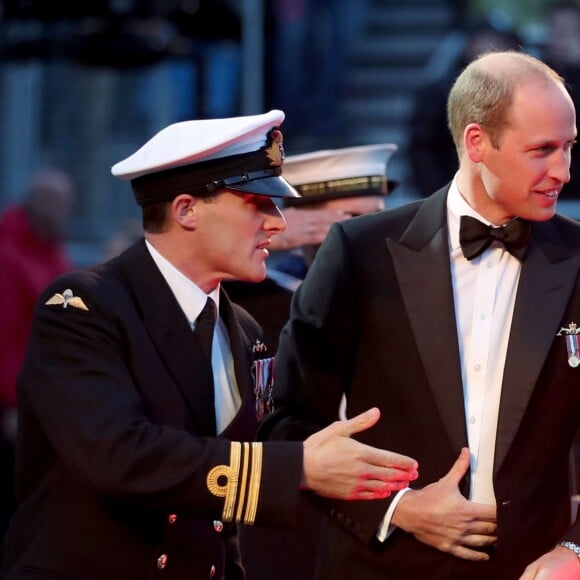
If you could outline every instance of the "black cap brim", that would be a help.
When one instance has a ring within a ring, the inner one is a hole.
[[[259,179],[255,179],[234,184],[228,184],[228,189],[249,193],[277,198],[300,198],[301,196],[293,186],[281,176],[271,176]]]

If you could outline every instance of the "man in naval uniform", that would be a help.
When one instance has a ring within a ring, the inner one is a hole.
[[[297,195],[281,176],[283,157],[280,110],[260,115],[178,123],[163,129],[138,150],[112,168],[112,174],[130,182],[137,202],[142,208],[144,237],[112,261],[62,276],[48,286],[37,303],[28,351],[18,382],[20,420],[17,444],[17,507],[3,547],[0,575],[5,579],[54,578],[102,580],[244,578],[237,542],[236,524],[284,524],[292,521],[302,489],[338,498],[383,498],[417,476],[417,464],[413,459],[363,445],[350,436],[375,424],[380,414],[374,407],[348,423],[337,423],[302,442],[251,443],[256,425],[254,386],[267,378],[272,361],[257,324],[244,310],[232,304],[220,286],[225,277],[257,282],[264,278],[271,237],[286,227],[272,198]]]

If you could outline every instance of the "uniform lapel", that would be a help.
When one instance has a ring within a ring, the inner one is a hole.
[[[144,323],[159,355],[187,403],[199,434],[215,435],[216,430],[215,419],[213,380],[211,367],[204,358],[190,325],[165,280],[147,250],[143,240],[127,251],[123,258],[128,279],[133,289],[133,293],[141,309]],[[160,389],[167,388],[167,385],[159,385]]]
[[[253,360],[251,350],[251,340],[245,333],[226,293],[222,289],[220,297],[220,314],[227,329],[234,365],[236,379],[241,399],[241,408],[222,434],[227,437],[252,437],[257,426],[251,371]]]
[[[562,240],[556,226],[551,222],[533,224],[532,240],[527,257],[522,267],[509,341],[503,380],[496,444],[494,468],[495,472],[500,468],[514,439],[549,350],[562,323],[562,318],[578,273],[580,257],[567,250],[566,240]]]
[[[447,187],[424,201],[412,222],[399,240],[387,240],[404,303],[419,352],[439,413],[454,450],[467,443],[460,362],[450,267],[446,207]]]

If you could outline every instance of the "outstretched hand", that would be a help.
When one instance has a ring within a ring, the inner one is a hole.
[[[470,454],[468,448],[463,448],[454,464],[444,477],[420,490],[411,490],[402,497],[392,518],[392,523],[415,536],[419,541],[460,558],[475,561],[488,560],[489,556],[479,549],[496,543],[496,506],[470,502],[462,496],[459,490],[459,484],[469,468],[470,462]]]
[[[337,499],[362,500],[388,497],[392,492],[408,486],[409,482],[418,477],[418,463],[412,458],[364,444],[350,437],[375,425],[380,417],[380,412],[376,407],[345,421],[337,421],[306,439],[304,443],[304,459],[302,483],[301,487],[313,491],[322,496]]]

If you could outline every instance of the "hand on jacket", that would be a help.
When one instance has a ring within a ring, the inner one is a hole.
[[[580,558],[572,551],[564,547],[558,546],[551,551],[545,554],[528,566],[519,580],[576,580],[580,579]]]
[[[488,560],[489,556],[479,549],[493,544],[496,540],[496,506],[470,502],[462,496],[457,486],[469,468],[470,454],[468,448],[463,448],[458,458],[448,473],[438,481],[418,490],[411,490],[402,497],[393,516],[392,523],[415,536],[419,541],[460,558],[468,560]]]
[[[348,420],[335,422],[324,429],[310,436],[304,443],[304,462],[301,488],[313,491],[322,496],[337,499],[359,500],[383,498],[388,496],[394,491],[408,486],[409,482],[418,477],[418,464],[414,459],[392,452],[372,447],[352,439],[351,435],[365,430],[373,426],[379,420],[380,412],[376,407]]]

